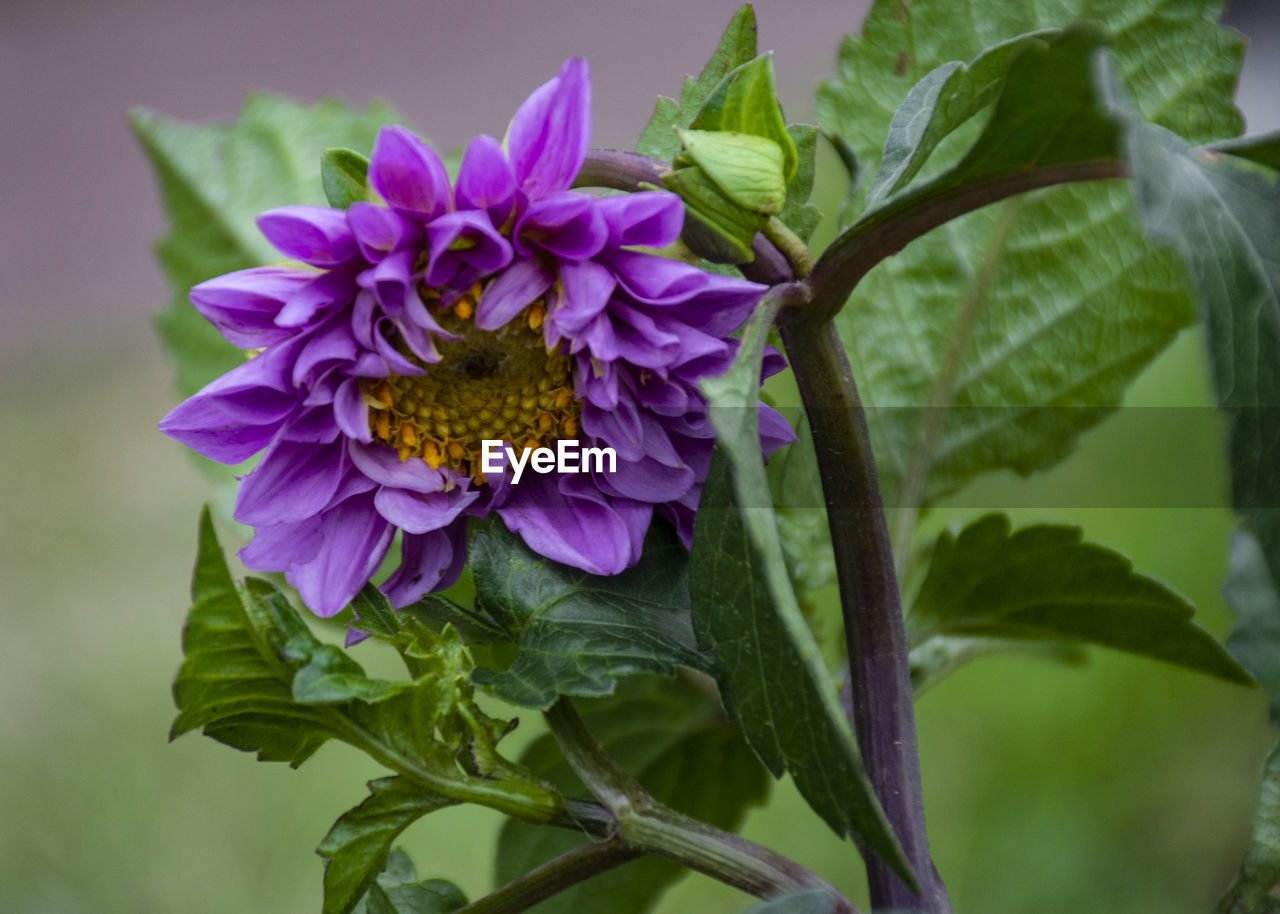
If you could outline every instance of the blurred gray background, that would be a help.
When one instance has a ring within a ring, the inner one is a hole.
[[[299,772],[261,764],[196,736],[165,745],[198,506],[208,485],[153,425],[173,404],[170,373],[150,332],[149,317],[168,297],[149,247],[165,226],[147,165],[123,123],[125,108],[141,104],[184,119],[232,118],[250,90],[274,90],[309,101],[332,94],[356,104],[385,97],[444,150],[482,131],[500,136],[514,107],[570,55],[588,55],[593,68],[595,145],[631,145],[659,92],[676,95],[682,74],[700,68],[736,5],[734,1],[607,4],[587,0],[335,3],[4,0],[0,15],[0,201],[0,690],[0,912],[315,912],[321,867],[310,851],[336,815],[363,797],[362,781],[381,772],[343,747],[328,748]],[[926,787],[937,858],[961,911],[1203,912],[1238,864],[1260,756],[1271,739],[1261,696],[1128,658],[1099,655],[1088,670],[1060,670],[1010,658],[963,672],[920,703]],[[1205,625],[1222,636],[1230,622],[1216,590],[1225,562],[1226,511],[1058,512],[1191,596]],[[858,29],[865,2],[757,2],[760,48],[775,50],[781,94],[792,120],[810,119],[815,81],[834,70],[838,35]],[[472,896],[486,890],[496,815],[449,810],[417,826],[406,838],[423,875],[454,877]],[[783,783],[773,806],[751,818],[747,833],[798,857],[856,893],[861,876],[853,848],[835,841]],[[1270,0],[1232,5],[1229,21],[1253,38],[1239,97],[1254,130],[1280,127],[1280,21]],[[1157,403],[1166,393],[1204,403],[1204,381],[1190,334],[1142,380],[1138,396]],[[1075,469],[1042,477],[1039,486],[1073,485],[1133,445],[1105,428],[1087,438]],[[681,884],[663,911],[739,911],[748,900],[694,876]],[[1222,480],[1220,457],[1205,457],[1204,478]]]

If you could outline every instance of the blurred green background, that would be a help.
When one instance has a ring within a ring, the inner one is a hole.
[[[624,14],[572,0],[543,5],[374,3],[354,21],[350,6],[235,2],[214,9],[135,0],[112,4],[8,2],[0,32],[0,73],[14,162],[4,169],[0,417],[4,523],[0,561],[0,911],[39,914],[94,912],[318,912],[321,863],[311,852],[335,816],[364,797],[364,781],[383,772],[346,746],[330,745],[299,771],[263,763],[194,735],[166,744],[198,505],[211,494],[203,477],[153,426],[173,404],[170,377],[146,320],[166,297],[148,250],[162,226],[154,189],[122,123],[124,106],[141,102],[179,116],[232,116],[245,90],[274,87],[310,100],[331,91],[358,102],[383,94],[446,147],[482,131],[500,134],[513,106],[572,52],[591,55],[598,145],[628,145],[658,92],[675,92],[680,74],[699,67],[735,4],[660,2]],[[928,819],[936,858],[959,912],[1206,913],[1239,865],[1261,757],[1275,738],[1260,694],[1128,656],[1094,652],[1090,666],[1070,669],[1012,657],[985,660],[945,681],[918,704]],[[1012,503],[1015,521],[1071,521],[1193,600],[1202,626],[1224,636],[1231,622],[1220,595],[1231,517],[1224,508],[1064,508],[1148,503],[1130,493],[1194,488],[1188,503],[1223,504],[1222,426],[1209,410],[1181,409],[1155,424],[1127,410],[1088,435],[1067,464],[1027,481],[995,477],[925,520],[928,530]],[[834,67],[835,34],[857,28],[862,4],[760,2],[761,47],[776,49],[782,93],[793,119],[805,116],[815,78]],[[489,888],[496,813],[452,808],[421,821],[403,839],[423,875],[450,877],[473,897]],[[801,861],[860,896],[861,866],[851,845],[835,840],[784,781],[767,807],[751,813],[745,834]],[[1275,16],[1265,4],[1235,5],[1233,21],[1255,38],[1241,99],[1255,129],[1277,126]],[[1201,407],[1209,403],[1197,336],[1188,333],[1132,389],[1131,405]],[[662,912],[736,912],[750,900],[694,875],[667,896]],[[538,734],[538,721],[526,714],[516,743]]]

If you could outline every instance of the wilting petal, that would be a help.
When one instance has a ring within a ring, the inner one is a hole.
[[[551,287],[552,277],[536,259],[530,258],[517,261],[500,274],[485,290],[476,308],[475,321],[477,327],[482,330],[494,330],[504,325],[523,309],[538,299]]]
[[[338,386],[333,403],[333,413],[334,421],[344,434],[357,441],[368,443],[373,441],[369,425],[368,406],[364,398],[364,392],[359,378],[352,377],[345,380]]]
[[[447,173],[435,152],[411,132],[401,125],[383,126],[375,142],[370,161],[369,174],[370,184],[392,207],[424,216],[428,220],[452,208]]]
[[[481,135],[474,138],[468,145],[461,160],[455,192],[458,210],[486,210],[496,226],[502,225],[510,215],[516,190],[515,176],[499,142],[491,136]]]
[[[283,305],[304,285],[314,279],[316,274],[308,271],[275,267],[259,267],[231,273],[208,280],[193,287],[188,295],[192,305],[199,313],[216,326],[228,341],[241,348],[250,349],[268,346],[289,336],[292,331],[277,327],[274,322]]]
[[[565,261],[560,266],[560,296],[549,316],[560,335],[571,338],[582,332],[606,307],[616,285],[612,272],[600,265],[590,261]]]
[[[311,274],[311,279],[294,293],[277,315],[275,322],[278,326],[295,328],[303,327],[337,309],[348,306],[356,296],[355,274],[346,269]]]
[[[624,245],[635,246],[662,247],[673,242],[680,236],[684,218],[684,205],[677,195],[663,191],[648,191],[600,198],[597,205],[610,230],[610,245],[615,247]]]
[[[352,442],[348,446],[349,455],[356,466],[370,479],[380,485],[424,494],[442,491],[448,487],[449,481],[448,471],[444,469],[432,469],[419,459],[400,460],[395,449],[379,444],[368,445]]]
[[[316,555],[309,561],[292,565],[286,572],[286,579],[296,588],[309,609],[321,617],[333,616],[344,608],[367,581],[380,563],[391,542],[395,530],[375,511],[372,494],[366,493],[348,499],[325,511],[321,519],[320,533],[323,541]]]
[[[252,540],[238,552],[238,556],[247,568],[260,571],[285,571],[291,564],[309,562],[318,552],[323,541],[321,530],[321,519],[318,515],[293,523],[285,523],[257,526]]]
[[[582,165],[590,138],[590,93],[589,70],[586,60],[570,59],[564,63],[558,75],[534,91],[519,108],[513,118],[506,136],[506,145],[518,185],[530,200],[568,188]]]
[[[601,258],[613,269],[621,287],[640,304],[678,308],[679,320],[714,336],[726,337],[738,329],[750,314],[764,291],[764,286],[743,280],[707,273],[691,265],[648,254],[624,250],[609,251]]]
[[[378,263],[390,252],[398,248],[414,248],[421,239],[421,231],[415,224],[389,207],[362,201],[354,202],[346,211],[348,223],[362,255],[370,263]]]
[[[317,267],[334,267],[357,255],[356,244],[348,225],[344,211],[326,207],[294,205],[282,207],[260,214],[256,224],[272,245],[287,256]]]

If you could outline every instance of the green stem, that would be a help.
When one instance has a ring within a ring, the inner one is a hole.
[[[493,892],[458,910],[455,914],[514,914],[525,910],[587,879],[642,856],[642,852],[626,847],[620,840],[614,839],[600,843],[589,842],[552,860],[540,867],[521,876]]]
[[[786,258],[792,269],[793,275],[797,278],[803,278],[812,271],[814,264],[813,254],[805,242],[795,234],[777,217],[770,217],[766,223],[762,233]]]
[[[614,814],[618,826],[615,837],[627,848],[640,853],[662,856],[763,899],[818,888],[830,894],[835,914],[856,914],[855,907],[827,882],[800,865],[764,847],[674,811],[653,799],[630,775],[622,771],[591,734],[569,700],[563,696],[546,713],[546,719],[569,764],[595,797]]]

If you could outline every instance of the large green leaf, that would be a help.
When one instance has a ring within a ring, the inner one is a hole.
[[[401,777],[388,777],[369,782],[370,796],[339,818],[317,848],[317,853],[325,859],[323,914],[349,914],[387,865],[391,846],[403,830],[423,815],[450,805],[452,801],[425,790]]]
[[[756,22],[754,12],[750,4],[745,4],[735,12],[710,59],[696,80],[686,76],[679,101],[659,95],[655,108],[636,145],[636,151],[666,161],[671,161],[682,146],[673,128],[690,126],[707,97],[733,69],[756,58]]]
[[[708,660],[698,649],[689,619],[688,554],[670,527],[657,521],[651,526],[640,563],[616,576],[600,577],[553,562],[537,554],[499,524],[492,524],[471,536],[470,559],[479,608],[505,629],[518,646],[516,658],[505,671],[476,670],[474,679],[508,702],[525,707],[548,708],[558,695],[595,696],[611,694],[619,677],[640,672],[674,673],[678,665],[707,671]]]
[[[767,302],[760,307],[744,335],[739,353],[727,374],[702,382],[719,442],[701,496],[690,561],[690,589],[698,643],[715,654],[716,674],[727,709],[741,721],[747,740],[776,778],[789,770],[801,794],[838,835],[849,835],[885,860],[905,882],[912,882],[910,867],[868,780],[853,736],[822,661],[820,650],[805,622],[789,580],[759,449],[757,398],[764,340],[776,311]]]
[[[1275,608],[1280,592],[1280,246],[1280,172],[1264,164],[1274,139],[1230,144],[1249,157],[1193,148],[1169,131],[1136,120],[1117,90],[1116,107],[1131,119],[1130,144],[1135,196],[1146,228],[1156,237],[1174,246],[1188,265],[1204,315],[1212,374],[1218,401],[1230,417],[1229,449],[1232,503],[1261,550],[1249,589],[1235,589],[1240,622],[1232,639],[1259,678],[1270,686],[1276,682],[1272,658],[1280,648],[1280,617]]]
[[[244,357],[188,305],[187,294],[192,285],[214,276],[280,259],[255,228],[254,220],[261,211],[286,204],[326,204],[321,175],[321,155],[327,147],[347,147],[368,152],[380,125],[395,119],[392,110],[378,103],[359,113],[332,99],[309,106],[269,95],[250,95],[235,123],[194,124],[175,121],[141,108],[130,113],[131,124],[154,169],[171,231],[157,242],[156,252],[173,294],[168,307],[157,316],[158,331],[177,367],[179,392],[187,396],[236,365]]]
[[[706,690],[681,677],[671,680],[648,677],[626,680],[612,697],[577,704],[591,731],[623,769],[636,777],[659,802],[722,829],[733,830],[740,824],[748,808],[763,802],[769,785],[768,776],[744,744],[738,728],[725,721],[716,700]],[[611,914],[639,914],[650,909],[664,891],[685,872],[679,865],[650,856],[611,870],[556,896],[538,907],[543,912],[607,911]],[[495,882],[502,884],[583,843],[583,837],[572,832],[527,825],[510,819],[502,829],[497,851]],[[585,789],[577,780],[550,735],[535,740],[519,760],[564,793],[585,795]]]
[[[1247,684],[1253,682],[1210,634],[1192,623],[1193,608],[1183,598],[1154,580],[1133,572],[1130,561],[1114,551],[1083,541],[1080,528],[1057,525],[1036,525],[1011,533],[1009,519],[1003,514],[991,514],[973,523],[957,535],[944,531],[933,547],[929,568],[907,616],[911,646],[926,644],[933,638],[951,636],[1081,642],[1109,647],[1168,662],[1234,682]]]
[[[1280,894],[1280,744],[1271,753],[1264,766],[1259,785],[1258,805],[1254,815],[1250,839],[1240,873],[1219,903],[1215,914],[1274,914]]]
[[[1223,587],[1224,596],[1236,614],[1236,623],[1226,641],[1228,649],[1271,696],[1271,716],[1280,721],[1280,594],[1268,569],[1265,555],[1256,537],[1245,528],[1232,533],[1230,551],[1230,573]]]
[[[887,503],[915,505],[953,490],[980,473],[1005,467],[1026,475],[1068,454],[1077,436],[1120,402],[1125,386],[1195,316],[1186,297],[1184,272],[1167,251],[1153,250],[1140,235],[1126,188],[1116,182],[1053,188],[972,213],[914,242],[866,276],[838,320],[863,394]],[[1081,148],[1105,137],[1109,121],[1093,106],[1088,53],[1060,54],[1033,38],[1010,56],[1018,72],[993,93],[984,49],[1030,31],[1059,27],[1085,15],[1109,30],[1115,59],[1143,114],[1197,141],[1238,133],[1241,121],[1230,100],[1242,52],[1241,38],[1212,24],[1217,5],[1193,0],[1063,0],[1050,4],[957,5],[946,0],[878,0],[859,36],[841,46],[840,75],[819,92],[822,127],[847,142],[868,171],[877,169],[895,111],[921,77],[952,61],[972,61],[969,77],[955,76],[956,98],[929,99],[923,88],[911,104],[928,121],[919,132],[920,157],[907,147],[911,110],[902,112],[881,186],[887,194],[932,151],[915,182],[941,174],[963,157],[984,129],[995,159],[1040,152],[1036,144]],[[999,97],[987,120],[971,116],[989,97]],[[1097,131],[1060,130],[1053,119]]]

